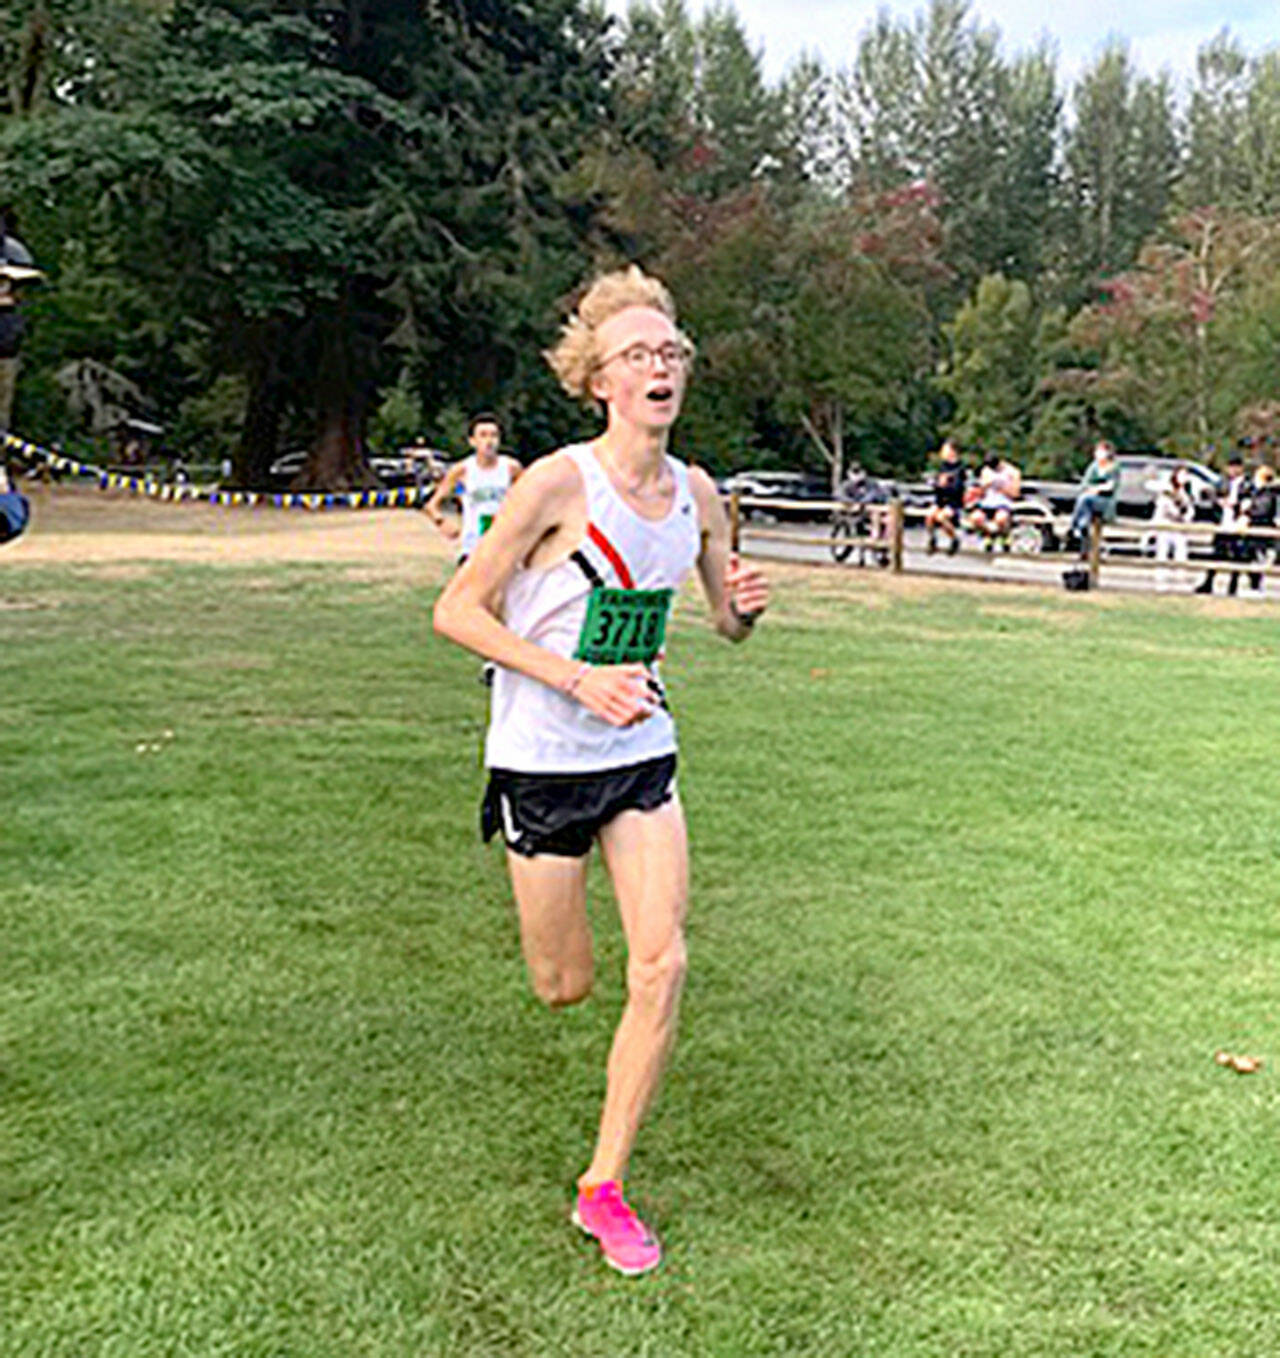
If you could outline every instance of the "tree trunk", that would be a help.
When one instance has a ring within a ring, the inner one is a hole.
[[[19,68],[13,89],[14,101],[14,112],[22,117],[34,113],[43,90],[45,69],[48,55],[49,16],[42,6],[35,11],[21,40]]]
[[[332,313],[321,321],[320,350],[321,358],[316,376],[315,394],[318,419],[316,437],[308,462],[299,479],[309,486],[330,490],[373,487],[378,484],[364,457],[363,425],[364,405],[358,385],[350,344],[350,328],[347,323],[347,300],[344,295]]]
[[[832,445],[832,483],[833,493],[837,493],[844,477],[843,414],[843,406],[837,401],[834,405],[832,425],[833,430]]]
[[[836,458],[828,444],[822,436],[814,419],[809,414],[804,413],[800,415],[802,426],[824,458],[831,466],[833,470],[833,490],[838,488],[838,482],[835,478]]]
[[[1210,275],[1210,258],[1213,241],[1213,223],[1207,219],[1202,229],[1197,272],[1201,296],[1200,309],[1195,318],[1193,346],[1194,392],[1194,418],[1199,449],[1202,456],[1210,441],[1208,332],[1209,316],[1206,308],[1216,301]]]
[[[269,468],[278,451],[279,431],[283,407],[284,385],[281,380],[278,361],[282,336],[279,325],[264,322],[250,331],[247,370],[249,390],[239,443],[233,453],[233,476],[236,486],[260,487],[268,485]]]
[[[335,393],[335,399],[324,402],[319,413],[317,436],[305,469],[300,478],[307,486],[331,490],[374,487],[379,483],[362,456],[362,441],[359,434],[359,418],[350,399],[343,399],[341,393]]]

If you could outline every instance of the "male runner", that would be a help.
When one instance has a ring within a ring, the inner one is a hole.
[[[458,565],[465,562],[493,521],[508,491],[522,473],[522,466],[514,458],[499,454],[502,431],[498,417],[488,412],[473,415],[468,428],[468,441],[473,453],[449,469],[424,507],[424,511],[445,537],[459,543]],[[443,515],[442,505],[449,496],[456,493],[460,496],[462,504],[462,527]]]
[[[607,1262],[624,1274],[642,1274],[660,1263],[661,1246],[622,1197],[622,1181],[639,1124],[655,1092],[674,1036],[686,961],[683,927],[688,883],[686,827],[675,783],[676,733],[658,673],[672,598],[695,566],[717,631],[734,642],[748,638],[769,597],[765,578],[730,552],[729,524],[710,477],[666,455],[669,432],[680,411],[693,350],[675,323],[675,305],[663,284],[633,267],[595,279],[547,357],[567,393],[604,408],[607,427],[595,440],[565,448],[534,463],[509,497],[501,517],[442,594],[435,608],[436,631],[497,663],[485,759],[491,775],[482,810],[484,833],[503,832],[528,969],[535,992],[553,1008],[583,1000],[593,984],[593,950],[585,903],[587,855],[598,840],[614,888],[628,948],[628,998],[609,1056],[605,1099],[593,1158],[578,1181],[573,1221],[598,1240]]]

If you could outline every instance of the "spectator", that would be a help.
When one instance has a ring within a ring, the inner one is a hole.
[[[1075,504],[1067,533],[1068,548],[1077,547],[1083,557],[1087,552],[1088,539],[1093,522],[1113,521],[1120,474],[1114,447],[1108,440],[1099,440],[1095,447],[1092,461],[1086,471]]]
[[[1157,483],[1153,517],[1156,524],[1188,524],[1194,518],[1194,505],[1186,469],[1182,467],[1175,467],[1169,476]],[[1158,566],[1155,575],[1157,592],[1166,592],[1176,584],[1181,584],[1183,576],[1182,570],[1170,571],[1163,563],[1170,561],[1185,565],[1188,558],[1188,540],[1184,533],[1161,527],[1156,534],[1155,553]]]
[[[927,551],[932,554],[937,548],[937,533],[940,528],[949,539],[948,554],[955,554],[959,546],[959,530],[964,507],[964,495],[968,472],[960,460],[957,446],[948,438],[939,451],[939,465],[932,479],[934,502],[926,512],[925,522],[928,533]]]
[[[1268,464],[1261,464],[1255,470],[1246,507],[1250,529],[1275,529],[1277,514],[1277,493],[1274,470]],[[1248,559],[1255,564],[1268,562],[1272,559],[1275,543],[1273,539],[1258,537],[1245,540],[1248,551]],[[1249,575],[1249,587],[1255,597],[1263,597],[1265,593],[1265,578],[1260,571],[1251,571]]]
[[[0,458],[0,544],[14,540],[26,529],[30,516],[30,503],[13,485],[6,463]]]
[[[25,326],[12,280],[0,268],[0,435],[9,432],[16,387],[19,354]]]
[[[979,478],[979,495],[970,515],[970,525],[986,538],[986,550],[991,551],[997,538],[1003,539],[1004,549],[1009,551],[1009,534],[1012,527],[1015,502],[1021,497],[1021,470],[1001,454],[991,453],[985,459]]]
[[[1248,552],[1248,540],[1240,538],[1234,530],[1247,524],[1246,502],[1250,486],[1242,455],[1236,451],[1228,458],[1226,478],[1219,483],[1218,498],[1221,509],[1220,531],[1214,534],[1213,554],[1216,560],[1244,561]],[[1212,594],[1216,570],[1212,566],[1194,592],[1204,594]],[[1227,593],[1232,596],[1238,591],[1239,569],[1231,571]]]
[[[850,464],[846,477],[837,491],[838,500],[850,507],[855,534],[860,538],[870,539],[877,564],[886,568],[891,560],[888,546],[890,535],[889,507],[893,494],[893,486],[869,476],[859,463]],[[863,547],[859,546],[859,563],[864,562]]]

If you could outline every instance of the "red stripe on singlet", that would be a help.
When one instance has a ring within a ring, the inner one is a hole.
[[[634,588],[634,581],[626,564],[614,546],[594,523],[589,522],[587,526],[588,537],[603,554],[616,572],[622,587],[628,589]]]

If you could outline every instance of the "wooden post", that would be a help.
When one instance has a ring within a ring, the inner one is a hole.
[[[1097,589],[1099,580],[1102,532],[1102,522],[1100,517],[1096,516],[1091,519],[1089,533],[1088,558],[1087,565],[1090,589]]]
[[[740,494],[738,490],[731,491],[729,511],[731,535],[731,549],[734,553],[739,551],[740,543],[740,525],[741,521],[740,508]]]
[[[904,554],[904,527],[905,521],[904,506],[901,499],[895,498],[889,504],[889,521],[891,542],[890,551],[890,564],[893,573],[902,573]]]

